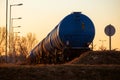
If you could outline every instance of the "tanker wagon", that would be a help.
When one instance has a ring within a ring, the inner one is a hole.
[[[95,30],[93,22],[90,19],[90,18],[80,12],[74,12],[68,15],[62,20],[61,21],[45,38],[31,50],[30,54],[28,58],[29,62],[32,63],[64,63],[71,60],[76,57],[80,55],[83,51],[87,51],[90,50],[89,46],[93,40],[95,35]]]

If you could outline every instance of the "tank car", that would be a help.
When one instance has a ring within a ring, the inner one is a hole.
[[[86,50],[84,51],[89,50],[89,46],[92,41],[93,41],[95,34],[95,30],[93,22],[90,19],[90,18],[80,12],[74,12],[68,15],[64,18],[63,19],[42,41],[36,46],[31,50],[29,57],[31,63],[54,63],[65,62],[73,59],[74,57],[79,55],[81,51]]]

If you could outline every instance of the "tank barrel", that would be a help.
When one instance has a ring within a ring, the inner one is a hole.
[[[93,41],[95,34],[95,30],[93,22],[90,19],[90,18],[80,12],[74,12],[70,14],[63,18],[59,24],[44,38],[36,47],[31,50],[29,57],[31,61],[31,62],[36,63],[56,63],[58,62],[67,60],[68,57],[69,59],[76,54],[74,53],[75,52],[71,53],[73,51],[77,51],[78,53],[78,49],[80,51],[86,49],[84,50],[89,49],[89,44]]]

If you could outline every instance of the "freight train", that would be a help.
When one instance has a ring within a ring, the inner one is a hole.
[[[63,19],[41,42],[32,49],[28,58],[30,63],[60,63],[64,63],[71,60],[76,57],[80,55],[83,52],[81,51],[86,51],[90,49],[89,46],[93,40],[95,35],[95,28],[93,23],[90,19],[90,18],[80,12],[74,12],[68,15],[64,18]]]

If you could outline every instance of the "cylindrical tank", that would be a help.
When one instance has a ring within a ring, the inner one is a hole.
[[[44,54],[48,55],[50,54],[54,54],[55,50],[62,50],[66,47],[76,48],[80,49],[83,48],[87,48],[92,41],[93,41],[95,33],[95,30],[93,22],[90,19],[90,18],[80,12],[74,12],[70,14],[63,19],[52,31],[48,34],[46,38],[45,38],[31,51],[30,55],[31,57],[41,55],[39,54]]]

